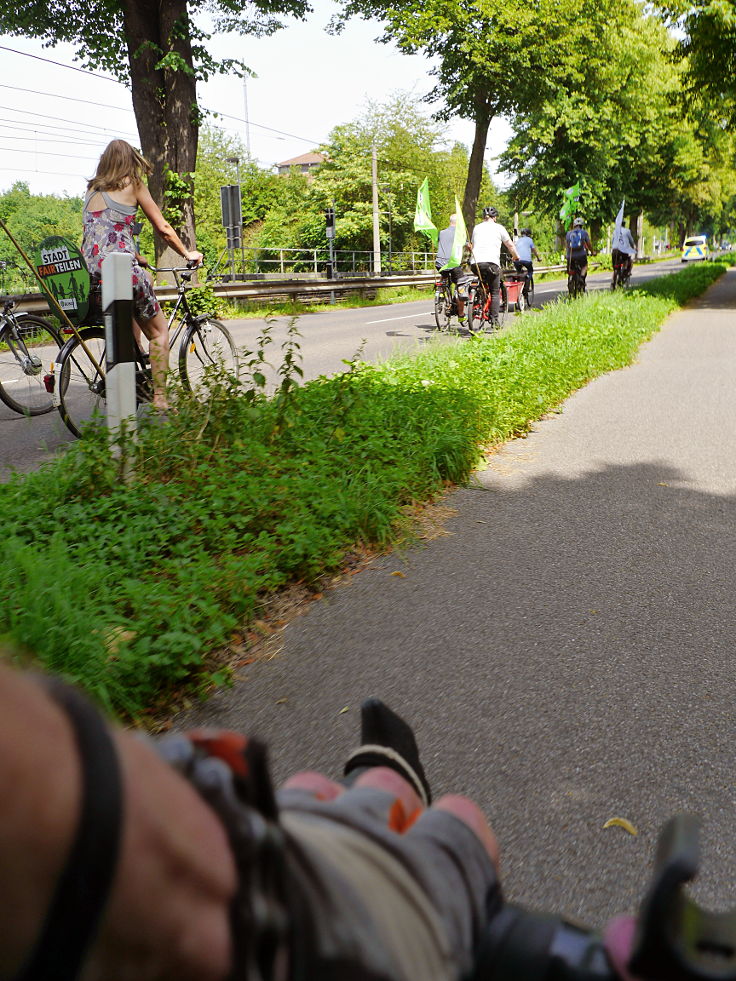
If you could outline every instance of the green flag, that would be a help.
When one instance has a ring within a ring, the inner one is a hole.
[[[431,208],[429,198],[429,191],[428,178],[425,178],[423,182],[420,186],[417,193],[417,202],[414,223],[414,230],[421,232],[431,239],[434,247],[436,249],[438,237],[438,231],[431,218]]]
[[[447,262],[441,269],[449,269],[461,265],[463,258],[464,251],[468,238],[467,231],[462,212],[457,196],[455,196],[455,206],[456,222],[452,250]]]
[[[577,183],[563,192],[563,204],[559,214],[560,219],[566,229],[571,225],[574,214],[577,209],[577,204],[579,200],[581,191],[579,181]]]

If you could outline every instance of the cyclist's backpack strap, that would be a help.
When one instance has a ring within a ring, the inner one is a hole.
[[[110,893],[119,855],[122,825],[123,795],[120,768],[116,750],[109,729],[95,708],[78,692],[55,681],[50,681],[45,685],[53,699],[65,711],[74,732],[82,770],[82,796],[77,830],[64,868],[58,881],[37,941],[16,981],[73,981],[79,975],[90,947],[93,942]]]

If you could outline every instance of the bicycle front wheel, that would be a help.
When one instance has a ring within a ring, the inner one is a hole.
[[[53,396],[47,391],[44,380],[62,345],[62,340],[56,328],[42,318],[24,313],[6,321],[0,333],[0,400],[17,413],[29,416],[45,414],[54,408]]]
[[[104,421],[106,409],[105,363],[106,355],[105,332],[103,328],[86,328],[70,338],[59,353],[55,371],[56,401],[63,421],[73,435],[80,437],[84,426],[95,420]]]
[[[189,391],[196,392],[206,381],[208,375],[222,371],[228,376],[237,380],[239,376],[239,364],[236,346],[228,330],[219,322],[211,318],[207,318],[201,321],[194,322],[186,329],[179,352],[179,370],[183,386]]]
[[[449,298],[443,290],[439,290],[435,292],[434,301],[434,315],[437,328],[442,331],[448,330],[450,322],[450,305]]]

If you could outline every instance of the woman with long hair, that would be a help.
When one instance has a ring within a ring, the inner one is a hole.
[[[94,176],[88,183],[83,212],[84,231],[82,249],[94,286],[101,281],[101,262],[111,252],[128,252],[133,258],[133,290],[135,322],[148,339],[154,392],[153,405],[162,410],[168,408],[165,380],[169,356],[167,323],[155,295],[151,281],[144,271],[134,245],[132,227],[139,205],[159,236],[186,260],[201,263],[203,257],[201,252],[187,249],[155,203],[144,181],[153,168],[138,151],[124,140],[113,140],[102,153]]]

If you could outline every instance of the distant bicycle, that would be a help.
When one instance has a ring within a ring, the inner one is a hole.
[[[457,313],[457,306],[450,277],[438,272],[435,282],[434,303],[434,317],[438,329],[442,331],[449,331],[451,316]]]
[[[185,390],[196,392],[208,369],[218,365],[230,376],[237,380],[240,370],[236,346],[227,328],[209,315],[194,315],[185,297],[195,268],[189,265],[185,267],[159,268],[153,272],[173,272],[177,288],[177,298],[168,320],[171,367],[179,376]],[[58,355],[53,371],[45,380],[67,428],[76,436],[80,436],[84,425],[97,414],[104,413],[106,398],[106,338],[103,326],[85,327],[68,340]],[[151,401],[153,392],[149,358],[139,348],[136,353],[136,404]]]
[[[571,258],[568,261],[568,294],[570,299],[574,299],[578,296],[586,293],[586,275],[583,274],[580,264],[575,260]]]
[[[28,416],[43,415],[54,408],[54,403],[44,384],[44,376],[54,361],[63,342],[58,330],[43,318],[27,313],[14,313],[15,301],[9,299],[4,302],[0,319],[0,399],[15,412]]]
[[[624,253],[619,253],[613,263],[613,267],[611,289],[622,288],[628,285],[632,272],[632,264],[631,257]]]
[[[476,333],[480,331],[492,331],[500,329],[504,324],[508,311],[506,284],[501,279],[500,288],[499,308],[497,322],[493,323],[491,312],[491,293],[480,278],[474,277],[469,283],[468,320],[468,327],[471,333]]]
[[[444,332],[450,330],[452,316],[458,316],[458,292],[461,286],[465,284],[469,277],[461,275],[458,284],[454,283],[448,271],[437,272],[435,283],[434,304],[434,315],[437,328]]]

